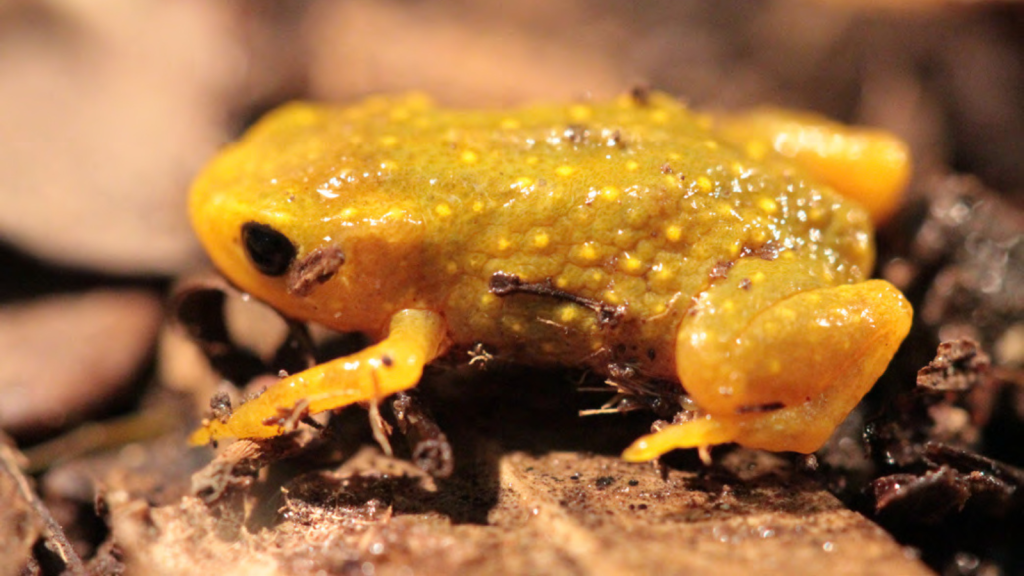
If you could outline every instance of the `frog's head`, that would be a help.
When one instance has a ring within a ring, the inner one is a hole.
[[[417,252],[422,226],[413,213],[367,182],[352,181],[349,187],[337,185],[337,160],[344,152],[327,148],[315,126],[317,109],[297,104],[275,112],[259,123],[238,143],[225,150],[205,169],[193,186],[190,198],[191,221],[210,258],[231,282],[292,318],[316,321],[339,330],[382,333],[392,314],[403,308],[415,306],[415,277],[419,272]]]

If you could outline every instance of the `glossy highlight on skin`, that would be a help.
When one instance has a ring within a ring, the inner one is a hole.
[[[214,160],[194,184],[189,205],[194,227],[215,264],[236,284],[293,318],[318,322],[338,330],[364,332],[380,344],[353,356],[337,359],[284,379],[224,421],[211,421],[191,438],[198,444],[225,437],[264,437],[282,433],[279,414],[299,409],[313,413],[385,396],[416,385],[423,366],[453,347],[476,347],[523,363],[580,366],[605,374],[625,365],[640,377],[678,381],[703,411],[700,419],[641,438],[623,454],[629,460],[647,460],[673,449],[731,442],[774,450],[812,451],[818,448],[879,377],[909,329],[912,309],[900,293],[884,281],[867,280],[875,258],[870,212],[836,192],[844,174],[876,174],[853,182],[852,190],[882,218],[897,201],[909,163],[894,153],[864,154],[865,149],[893,151],[893,137],[785,112],[759,112],[745,132],[738,116],[711,117],[695,113],[665,94],[653,93],[643,100],[626,96],[608,102],[544,105],[515,110],[457,110],[438,108],[422,95],[371,98],[350,108],[298,103],[274,111]],[[250,222],[285,237],[298,251],[287,273],[261,273],[241,234]],[[316,268],[316,254],[344,254],[330,269]],[[825,137],[833,146],[802,151]],[[772,142],[791,142],[784,151],[774,150]]]

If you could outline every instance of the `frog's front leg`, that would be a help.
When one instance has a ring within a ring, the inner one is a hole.
[[[668,427],[638,440],[622,455],[629,461],[650,460],[675,448],[693,448],[728,442],[776,451],[812,452],[822,445],[883,372],[910,328],[912,309],[901,293],[887,282],[879,280],[827,287],[799,262],[770,262],[748,257],[733,267],[727,278],[702,294],[692,316],[684,320],[677,335],[676,362],[681,384],[706,414],[695,421]]]
[[[418,383],[425,365],[443,353],[447,345],[445,323],[439,314],[423,310],[403,310],[392,318],[388,335],[384,340],[357,353],[321,364],[283,379],[275,384],[258,397],[243,404],[225,421],[211,419],[190,436],[190,444],[199,445],[223,438],[264,438],[282,434],[281,427],[277,424],[282,414],[300,406],[311,415],[357,402],[378,399],[412,387]]]

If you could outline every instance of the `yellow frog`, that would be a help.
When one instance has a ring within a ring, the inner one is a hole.
[[[883,133],[845,127],[814,117],[771,110],[718,118],[694,113],[667,94],[628,95],[609,102],[535,106],[515,111],[442,109],[421,95],[371,98],[350,108],[298,103],[274,111],[214,160],[193,185],[190,204],[192,223],[215,264],[237,285],[292,318],[318,322],[339,331],[362,331],[377,343],[364,350],[288,376],[223,419],[209,419],[190,439],[199,444],[226,437],[267,437],[282,434],[280,414],[294,409],[316,413],[382,397],[416,386],[425,365],[455,347],[484,349],[522,363],[580,366],[602,373],[625,366],[641,378],[677,380],[700,409],[698,418],[640,438],[623,453],[627,460],[648,460],[674,449],[733,442],[776,451],[810,452],[818,449],[879,377],[908,332],[913,311],[901,293],[887,282],[868,279],[875,258],[869,210],[837,194],[857,197],[879,219],[891,212],[907,178],[909,162],[904,144]]]

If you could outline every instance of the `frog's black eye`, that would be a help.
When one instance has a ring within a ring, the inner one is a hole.
[[[280,276],[285,274],[296,257],[297,249],[286,236],[267,225],[255,222],[248,222],[242,226],[242,241],[247,255],[255,267],[262,273],[268,276]]]

